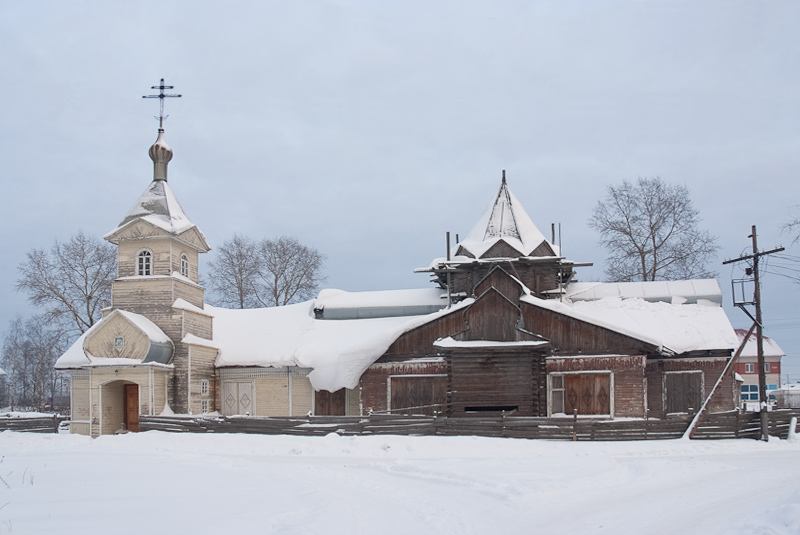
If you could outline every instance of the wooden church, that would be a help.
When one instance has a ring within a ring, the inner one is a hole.
[[[112,302],[102,319],[72,345],[55,366],[71,374],[71,432],[94,436],[138,429],[139,414],[211,414],[259,416],[358,415],[371,413],[434,414],[462,417],[509,414],[528,416],[579,415],[583,417],[658,417],[700,408],[739,341],[721,307],[721,292],[715,280],[632,283],[576,283],[574,263],[562,257],[559,248],[541,234],[503,179],[498,192],[468,237],[420,271],[430,273],[433,284],[426,289],[373,292],[321,291],[316,300],[277,308],[232,310],[206,305],[198,271],[198,254],[210,251],[203,234],[187,217],[166,179],[172,154],[161,127],[149,153],[154,163],[154,178],[124,218],[105,238],[118,247],[119,274],[112,287]],[[740,394],[732,376],[726,378],[712,401],[712,410],[734,409]]]

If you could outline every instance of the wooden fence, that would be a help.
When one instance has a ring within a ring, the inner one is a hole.
[[[69,420],[67,417],[55,415],[51,416],[31,417],[8,417],[0,415],[0,431],[5,431],[7,430],[25,432],[50,433],[58,433],[60,423]]]
[[[660,420],[607,420],[523,417],[468,418],[386,415],[373,415],[362,417],[325,417],[321,416],[300,418],[276,417],[221,417],[149,416],[141,415],[140,420],[140,431],[157,430],[173,432],[270,434],[320,436],[332,433],[343,435],[369,435],[474,436],[564,440],[636,440],[680,438],[689,426],[691,418],[686,415]],[[706,414],[691,438],[698,439],[748,438],[758,439],[760,435],[760,421],[758,413],[731,413]],[[791,417],[800,417],[800,410],[780,410],[769,413],[770,435],[784,438],[788,436]]]

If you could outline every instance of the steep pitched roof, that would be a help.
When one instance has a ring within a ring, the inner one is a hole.
[[[176,236],[196,226],[188,218],[171,188],[165,180],[153,180],[147,188],[137,200],[117,227],[105,236],[107,239],[111,237],[121,229],[138,220],[143,220],[167,232]]]
[[[454,255],[471,255],[477,258],[481,258],[500,242],[504,242],[521,256],[554,256],[558,254],[557,247],[548,242],[532,221],[518,200],[509,189],[504,176],[497,195],[467,237],[457,245],[454,251]]]

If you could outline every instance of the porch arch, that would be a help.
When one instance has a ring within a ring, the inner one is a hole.
[[[132,431],[138,431],[138,427],[141,402],[140,385],[134,381],[126,380],[114,380],[100,385],[100,435],[113,434],[118,431],[124,429]]]

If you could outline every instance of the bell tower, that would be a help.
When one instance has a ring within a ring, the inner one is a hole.
[[[118,277],[112,282],[112,303],[105,316],[117,309],[143,315],[161,329],[173,342],[175,350],[171,363],[175,369],[170,405],[178,412],[186,412],[186,401],[188,397],[189,365],[189,347],[182,341],[189,334],[209,341],[212,337],[212,317],[204,313],[204,288],[199,284],[198,256],[211,250],[202,232],[187,216],[167,180],[169,163],[173,157],[173,152],[165,139],[163,106],[164,98],[181,96],[164,94],[164,89],[172,89],[162,81],[160,86],[153,86],[161,93],[144,98],[160,98],[161,109],[157,139],[149,149],[149,155],[153,163],[153,179],[119,224],[103,238],[118,246]],[[191,315],[191,320],[186,320],[187,314]]]

